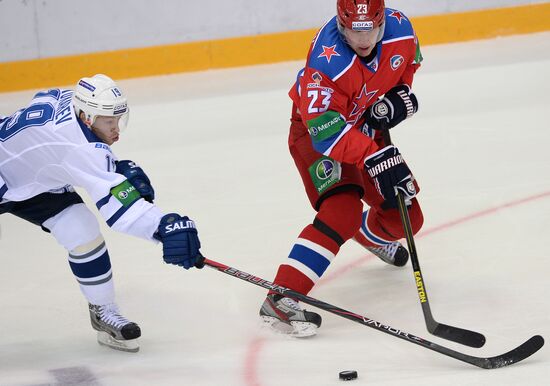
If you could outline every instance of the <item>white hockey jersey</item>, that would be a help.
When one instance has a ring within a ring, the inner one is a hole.
[[[116,230],[151,240],[163,214],[157,207],[140,198],[139,194],[124,176],[115,172],[115,157],[109,146],[105,144],[77,119],[72,104],[73,90],[53,89],[36,94],[28,107],[22,109],[8,117],[0,117],[0,200],[22,201],[42,193],[59,189],[70,185],[84,188],[95,202],[101,214],[109,226]]]

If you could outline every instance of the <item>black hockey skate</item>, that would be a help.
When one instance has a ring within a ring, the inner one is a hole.
[[[409,254],[406,248],[405,248],[398,242],[396,241],[389,244],[383,246],[373,247],[367,247],[365,248],[385,262],[391,265],[399,267],[406,265],[409,258]]]
[[[98,343],[117,350],[129,352],[139,352],[139,345],[137,340],[141,335],[141,330],[137,324],[129,321],[119,314],[118,308],[116,304],[113,303],[105,305],[97,305],[89,304],[89,310],[92,327],[98,332],[97,335]]]
[[[265,300],[259,312],[261,320],[265,326],[268,326],[277,332],[300,338],[313,336],[317,333],[317,329],[321,326],[322,319],[320,315],[316,313],[303,310],[295,300],[278,294],[269,294]]]

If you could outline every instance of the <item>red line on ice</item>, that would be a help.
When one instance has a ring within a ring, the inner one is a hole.
[[[260,386],[260,384],[257,371],[258,367],[259,356],[262,347],[266,341],[265,338],[256,335],[248,345],[246,352],[244,364],[244,372],[245,384],[248,386]]]

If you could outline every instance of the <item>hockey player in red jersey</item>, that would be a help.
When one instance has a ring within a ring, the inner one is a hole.
[[[397,148],[383,143],[381,129],[394,127],[417,111],[418,103],[411,89],[414,74],[420,65],[421,57],[418,42],[409,19],[401,11],[385,8],[384,0],[337,0],[337,16],[328,21],[318,32],[311,45],[306,62],[289,94],[293,102],[289,139],[289,148],[304,185],[311,204],[317,213],[312,223],[306,226],[298,237],[286,261],[280,266],[273,282],[304,294],[308,293],[323,274],[344,243],[352,238],[390,265],[403,266],[408,260],[408,252],[398,241],[404,234],[397,207],[396,193],[398,188],[405,196],[414,233],[418,232],[423,222],[422,212],[416,198],[418,187],[411,172]],[[292,299],[270,292],[261,307],[260,315],[264,323],[278,330],[298,337],[314,335],[321,324],[321,316],[304,310]]]

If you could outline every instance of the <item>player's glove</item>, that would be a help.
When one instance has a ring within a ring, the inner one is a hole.
[[[194,266],[201,269],[204,265],[204,259],[200,253],[199,249],[201,247],[195,223],[186,216],[182,217],[175,213],[171,213],[162,217],[157,231],[154,235],[155,238],[163,243],[163,258],[166,263],[182,266],[186,269],[192,268]]]
[[[375,181],[375,185],[379,193],[385,200],[383,207],[390,208],[397,208],[398,205],[396,197],[398,190],[402,192],[406,202],[410,202],[411,199],[416,196],[416,189],[412,179],[412,174],[402,157],[398,149],[394,146],[390,145],[367,157],[364,161],[365,168],[367,172]]]
[[[128,160],[121,160],[116,163],[116,172],[125,176],[128,180],[137,190],[142,198],[143,198],[147,201],[152,203],[155,197],[154,190],[149,179],[141,167],[138,166],[135,162]]]
[[[412,116],[418,109],[418,102],[415,94],[410,91],[408,85],[400,85],[391,89],[385,94],[383,98],[379,100],[369,107],[365,113],[365,123],[371,128],[376,130],[391,129],[404,120]]]

